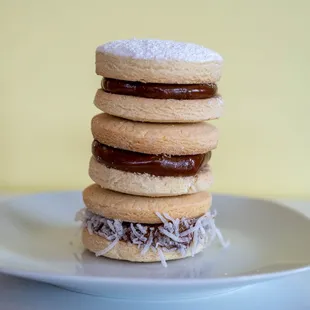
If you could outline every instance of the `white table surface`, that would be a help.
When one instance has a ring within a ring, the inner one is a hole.
[[[238,309],[247,309],[251,310],[262,309],[267,310],[271,309],[288,310],[310,310],[310,271],[279,279],[246,287],[231,293],[215,296],[207,299],[195,300],[183,300],[167,302],[149,302],[137,303],[137,301],[119,300],[89,296],[71,292],[50,285],[16,278],[8,276],[0,275],[0,310],[32,310],[41,309],[48,310],[52,309],[55,310],[70,309],[74,310],[85,309],[124,309],[129,310],[133,309],[137,310],[141,309],[148,310],[158,309],[181,310],[199,306],[203,309],[213,310],[214,309],[227,309],[231,310]],[[289,201],[278,200],[279,202],[289,206],[305,214],[310,218],[310,201]],[[309,237],[309,243],[304,246],[310,246],[310,235]],[[5,196],[0,196],[1,201]]]

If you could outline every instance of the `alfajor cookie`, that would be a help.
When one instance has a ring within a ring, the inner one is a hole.
[[[154,197],[159,196],[175,196],[200,192],[209,189],[213,181],[211,170],[208,163],[211,157],[211,151],[216,148],[218,140],[218,131],[214,126],[206,123],[165,125],[166,124],[147,124],[121,119],[105,114],[99,114],[92,119],[92,132],[94,139],[92,147],[92,155],[89,166],[89,175],[93,181],[104,188],[129,194]]]
[[[133,223],[115,219],[111,219],[98,214],[87,208],[86,210],[81,210],[77,215],[77,219],[82,221],[82,242],[87,249],[99,256],[103,256],[114,259],[131,261],[136,262],[150,262],[161,261],[166,267],[166,261],[183,258],[195,255],[215,241],[219,241],[224,246],[226,245],[220,232],[215,225],[215,213],[207,212],[198,218],[173,218],[167,214],[152,210],[161,222],[157,224]],[[158,202],[158,208],[162,202]]]
[[[219,54],[209,49],[199,45],[188,43],[164,40],[142,39],[124,40],[111,42],[98,47],[96,51],[96,74],[103,76],[101,87],[95,96],[94,103],[99,109],[112,115],[137,121],[177,123],[194,122],[216,119],[222,115],[223,109],[223,100],[218,93],[217,82],[220,80],[223,60]]]

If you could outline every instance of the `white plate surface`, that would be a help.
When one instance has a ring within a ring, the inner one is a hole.
[[[226,239],[230,240],[231,244],[229,248],[223,250],[217,243],[195,257],[167,263],[169,268],[163,268],[159,263],[145,264],[124,262],[95,257],[84,250],[80,242],[79,224],[74,222],[75,212],[83,207],[80,192],[59,192],[31,195],[17,198],[0,203],[0,271],[4,273],[46,282],[75,291],[117,298],[143,299],[160,298],[196,298],[224,292],[262,281],[269,280],[310,269],[310,248],[309,244],[310,228],[310,220],[302,214],[273,202],[240,197],[214,195],[212,207],[218,211],[217,224]]]

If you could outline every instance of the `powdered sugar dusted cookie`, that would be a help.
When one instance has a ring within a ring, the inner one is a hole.
[[[117,56],[130,57],[134,59],[173,61],[194,62],[202,63],[216,61],[222,62],[222,57],[216,52],[197,44],[174,41],[170,40],[148,39],[130,39],[128,40],[119,40],[110,42],[100,46],[97,48],[97,52],[113,54]]]
[[[105,77],[110,78],[129,81],[139,81],[147,83],[192,84],[207,83],[215,83],[220,80],[223,60],[219,54],[212,50],[196,44],[168,40],[148,39],[132,39],[130,40],[120,40],[107,43],[98,47],[96,51],[96,73]]]

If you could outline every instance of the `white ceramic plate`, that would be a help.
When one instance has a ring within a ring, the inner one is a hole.
[[[267,201],[239,197],[214,195],[213,206],[218,212],[217,223],[223,234],[232,244],[225,250],[216,244],[195,257],[176,261],[168,262],[168,268],[163,268],[160,263],[145,264],[124,262],[95,257],[84,250],[80,243],[79,224],[74,222],[75,212],[83,207],[80,192],[56,192],[19,197],[0,204],[0,272],[49,283],[75,291],[117,298],[189,298],[204,297],[238,288],[261,281],[265,281],[310,269],[310,249],[309,245],[310,227],[310,220],[301,214],[283,206]]]

